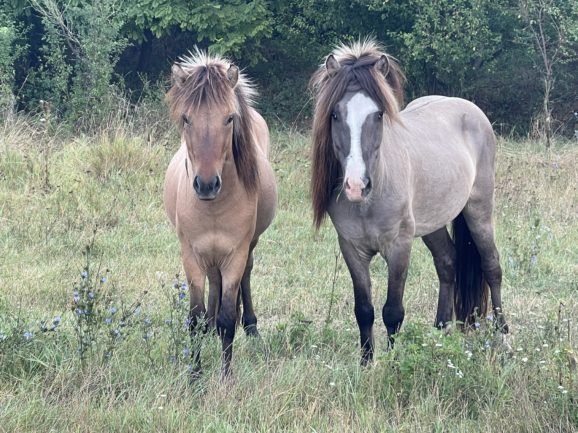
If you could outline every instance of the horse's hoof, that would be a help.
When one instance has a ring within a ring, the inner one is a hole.
[[[364,368],[371,366],[373,359],[372,361],[372,357],[362,356],[360,360],[360,366]]]
[[[454,326],[452,321],[450,320],[446,321],[442,320],[438,320],[434,326],[434,327],[443,332],[444,335],[448,335],[452,333],[454,330]]]
[[[498,331],[495,335],[495,340],[493,346],[498,349],[510,355],[512,355],[515,353],[508,340],[509,340],[508,335],[504,333],[500,333]]]
[[[503,315],[499,314],[496,318],[496,328],[503,334],[509,334],[509,327]]]
[[[455,328],[454,327],[452,322],[446,322],[443,328],[442,329],[443,334],[446,335],[451,335],[454,331]]]
[[[255,325],[250,325],[244,328],[245,331],[245,333],[248,337],[259,338],[260,338],[260,335],[257,329],[257,326]]]
[[[394,348],[395,342],[395,337],[393,336],[388,336],[387,341],[387,350],[392,350]]]
[[[195,384],[202,376],[202,369],[199,367],[194,367],[196,368],[192,368],[189,375],[189,383],[191,384]]]

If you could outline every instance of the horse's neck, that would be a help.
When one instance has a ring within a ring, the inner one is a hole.
[[[226,161],[223,166],[223,170],[221,174],[223,185],[222,193],[231,193],[235,194],[239,192],[239,189],[242,189],[241,181],[238,175],[235,163],[233,158],[231,156],[231,159]]]
[[[396,193],[400,194],[400,189],[404,189],[408,183],[411,169],[407,148],[406,140],[404,139],[403,126],[394,123],[394,125],[385,127],[380,152],[381,152],[378,163],[378,175],[380,178],[380,183],[385,192]]]

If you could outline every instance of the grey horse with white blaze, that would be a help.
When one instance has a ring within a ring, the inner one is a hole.
[[[388,292],[382,315],[391,343],[404,318],[403,296],[413,239],[421,236],[432,254],[440,285],[435,326],[445,326],[455,318],[466,324],[486,314],[489,293],[499,329],[506,333],[508,329],[502,310],[501,293],[502,272],[494,239],[493,224],[495,138],[490,122],[478,107],[463,99],[433,96],[416,99],[401,112],[404,77],[397,63],[372,40],[337,47],[311,79],[316,101],[313,135],[312,194],[315,224],[318,228],[328,213],[338,233],[339,244],[353,282],[356,318],[359,325],[363,365],[372,359],[374,311],[372,302],[369,263],[379,253],[388,264]],[[449,235],[446,225],[453,223],[454,237]]]

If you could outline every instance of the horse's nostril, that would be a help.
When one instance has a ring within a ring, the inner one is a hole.
[[[371,179],[369,178],[365,178],[364,181],[365,187],[363,188],[367,191],[369,191],[370,190],[372,186]]]
[[[348,182],[348,178],[347,180],[346,178],[345,183],[344,185],[346,189],[350,189],[350,186]]]
[[[214,189],[218,190],[221,186],[221,180],[220,176],[215,176],[214,187]]]
[[[201,186],[199,176],[195,176],[193,183],[193,186],[196,192],[200,192],[201,188]]]

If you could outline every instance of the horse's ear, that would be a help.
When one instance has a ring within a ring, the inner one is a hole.
[[[230,65],[230,66],[227,71],[227,77],[232,88],[233,87],[234,88],[238,81],[239,77],[239,68],[235,65]]]
[[[326,60],[325,65],[329,77],[334,77],[337,73],[341,67],[339,63],[335,58],[333,55],[329,55]]]
[[[184,70],[179,64],[175,63],[176,64],[173,64],[171,69],[172,73],[172,80],[173,84],[183,85],[187,78],[187,74]]]
[[[378,61],[376,62],[375,67],[385,78],[389,72],[390,68],[389,60],[387,56],[386,55],[382,55]]]

